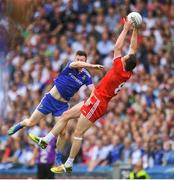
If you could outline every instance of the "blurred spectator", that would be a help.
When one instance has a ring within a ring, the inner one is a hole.
[[[117,26],[117,25],[119,22],[120,17],[119,14],[116,13],[116,10],[114,6],[110,6],[108,9],[108,15],[106,15],[105,21],[108,27],[111,32],[114,32]]]
[[[162,164],[163,156],[163,152],[162,141],[161,143],[160,141],[156,143],[156,148],[153,152],[153,156],[155,157],[153,157],[154,161],[154,165],[158,165]]]
[[[108,140],[106,136],[102,136],[104,137],[100,140],[97,140],[96,144],[93,148],[92,152],[91,153],[91,161],[89,163],[88,167],[88,171],[92,171],[97,165],[106,165],[106,162],[105,161],[109,153],[113,147],[113,146],[108,143]]]
[[[123,146],[120,141],[119,137],[115,135],[114,137],[113,135],[112,141],[112,145],[113,147],[108,156],[108,160],[110,164],[114,164],[116,161],[120,161],[121,159],[121,155],[123,147]]]
[[[132,162],[131,162],[133,165],[137,163],[142,157],[143,153],[142,148],[142,141],[141,137],[139,137],[135,135],[135,143],[133,145],[133,151],[131,157]]]
[[[102,59],[105,57],[106,57],[106,55],[110,53],[113,48],[114,44],[112,42],[109,38],[109,36],[107,32],[103,32],[102,34],[101,41],[100,40],[97,44],[97,50],[98,50],[100,54]]]
[[[152,167],[154,165],[153,154],[150,152],[150,148],[148,142],[145,142],[143,146],[143,151],[142,155],[143,167],[145,169],[149,167]]]
[[[121,160],[126,164],[130,164],[131,162],[131,156],[132,152],[131,141],[129,138],[125,138],[123,144],[124,142],[124,147],[122,152],[122,156]]]
[[[163,163],[165,165],[174,164],[174,150],[172,150],[172,147],[170,143],[168,141],[167,143],[166,141],[164,150]]]
[[[7,125],[3,125],[2,127],[1,125],[0,132],[1,130],[0,141],[0,145],[2,149],[5,147],[8,139],[8,135],[6,134],[8,126],[7,128]]]
[[[136,179],[144,179],[149,180],[150,178],[147,172],[143,169],[143,165],[141,160],[139,160],[135,165],[133,169],[134,170],[130,172],[129,179],[133,180]]]
[[[32,155],[33,147],[28,145],[26,146],[24,143],[25,142],[20,142],[20,141],[19,137],[15,142],[14,140],[13,154],[10,156],[7,155],[7,151],[2,160],[2,163],[12,163],[13,165],[14,166],[18,164],[20,165],[24,164],[22,165],[27,164],[25,165],[29,164],[30,159],[31,161]],[[24,150],[24,144],[26,147]]]

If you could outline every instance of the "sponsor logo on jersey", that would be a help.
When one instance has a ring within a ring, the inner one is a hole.
[[[69,73],[69,76],[77,82],[78,84],[83,85],[83,82],[82,82],[71,73]]]
[[[85,74],[82,78],[84,81],[86,79],[86,75]]]

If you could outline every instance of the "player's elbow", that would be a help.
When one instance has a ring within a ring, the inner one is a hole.
[[[122,49],[122,47],[118,44],[116,43],[114,46],[114,51],[121,51]]]
[[[122,50],[119,48],[117,49],[115,49],[114,52],[114,57],[117,57],[121,55]]]
[[[72,62],[70,65],[71,68],[78,68],[78,62]]]
[[[62,137],[65,137],[66,135],[66,126],[60,133],[59,135]],[[57,142],[58,142],[58,141],[57,140]]]
[[[114,52],[117,53],[121,53],[123,48],[121,45],[116,43],[114,46]]]

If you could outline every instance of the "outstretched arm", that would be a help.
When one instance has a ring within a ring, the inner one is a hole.
[[[72,62],[70,65],[71,68],[92,68],[99,69],[103,69],[103,66],[98,64],[90,64],[85,62],[79,61],[74,61],[76,62]]]
[[[127,34],[131,26],[132,22],[128,21],[126,21],[124,25],[123,29],[117,40],[115,44],[114,51],[114,58],[120,56],[124,45],[124,41]]]
[[[131,38],[130,46],[128,54],[135,54],[136,53],[138,48],[137,49],[138,43],[137,41],[138,37],[138,29],[136,28],[134,28],[133,31]]]

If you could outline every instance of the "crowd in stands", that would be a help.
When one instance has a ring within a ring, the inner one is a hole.
[[[49,0],[42,0],[33,12],[30,25],[20,34],[24,40],[6,55],[6,67],[8,71],[6,74],[6,83],[8,83],[8,89],[5,94],[8,98],[8,103],[5,110],[5,116],[0,122],[0,163],[15,163],[31,165],[32,153],[34,147],[27,137],[27,133],[31,131],[37,135],[43,130],[48,131],[53,126],[55,122],[51,115],[47,117],[46,123],[41,122],[39,125],[29,129],[22,130],[12,137],[8,137],[7,132],[9,127],[25,118],[29,116],[37,106],[43,96],[53,85],[53,80],[61,71],[68,61],[73,59],[74,55],[77,50],[85,50],[88,55],[88,62],[93,63],[98,63],[104,65],[106,70],[112,66],[113,52],[114,45],[117,38],[123,25],[122,18],[126,16],[129,12],[138,11],[143,17],[144,22],[141,28],[138,39],[139,47],[137,55],[138,64],[133,76],[117,96],[110,102],[107,113],[85,134],[81,151],[76,161],[87,165],[90,172],[98,165],[112,165],[117,162],[122,162],[131,164],[135,164],[142,158],[144,168],[151,167],[155,165],[163,165],[174,164],[174,50],[174,1],[170,0],[123,0],[61,0],[57,1]],[[77,120],[71,120],[68,126],[66,147],[63,155],[67,158],[70,147],[72,136]],[[88,95],[83,87],[71,100],[71,106],[81,101]],[[91,72],[95,84],[100,80],[105,73],[100,71],[95,72]],[[123,54],[128,51],[130,37],[130,33],[125,41],[125,45]]]

